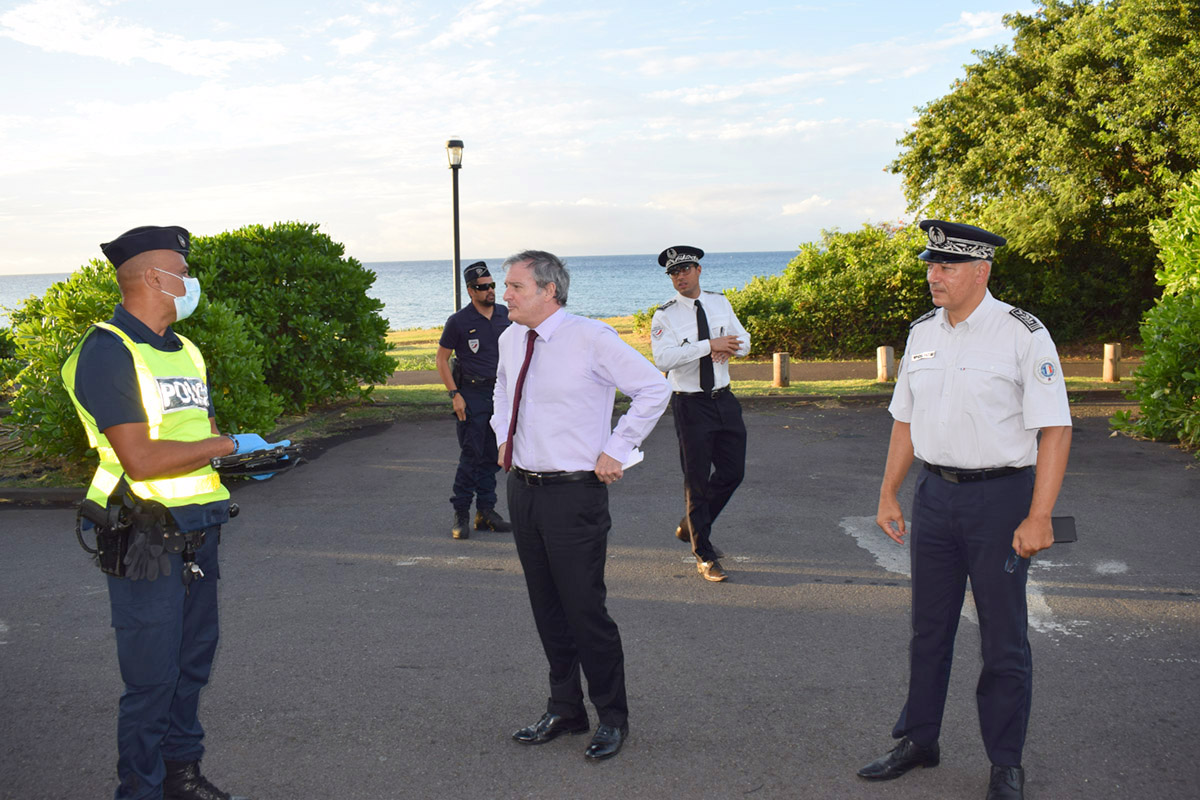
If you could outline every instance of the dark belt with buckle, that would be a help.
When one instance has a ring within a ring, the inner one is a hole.
[[[468,376],[464,376],[463,381],[466,385],[474,386],[481,385],[494,385],[496,378],[480,378]]]
[[[714,399],[723,394],[731,390],[729,385],[724,386],[708,392],[701,391],[695,392],[691,392],[675,391],[673,394],[677,396],[694,397],[709,397]]]
[[[593,480],[599,483],[599,479],[594,471],[573,471],[539,472],[528,471],[514,465],[510,473],[529,486],[541,486]]]
[[[954,483],[981,481],[1013,475],[1030,469],[1030,466],[1018,467],[1006,467],[976,470],[964,470],[940,466],[926,463],[925,469],[938,475],[947,481]]]

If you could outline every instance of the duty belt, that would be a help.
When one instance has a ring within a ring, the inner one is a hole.
[[[514,466],[511,471],[513,475],[529,486],[541,486],[593,480],[599,482],[599,478],[594,471],[572,471],[538,472],[529,471]]]
[[[1030,466],[1018,467],[1008,467],[974,470],[965,470],[946,467],[925,463],[925,469],[938,475],[945,480],[954,483],[973,482],[1008,476],[1022,472],[1031,468]]]
[[[496,378],[480,378],[468,376],[464,376],[463,383],[473,386],[480,385],[491,385],[495,383]]]
[[[676,391],[672,393],[677,396],[696,397],[709,397],[714,399],[723,394],[730,391],[730,386],[726,385],[708,392],[701,391],[693,392]]]

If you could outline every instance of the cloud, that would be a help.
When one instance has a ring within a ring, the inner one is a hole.
[[[430,46],[435,49],[454,45],[459,46],[475,43],[494,44],[494,40],[505,26],[515,18],[519,19],[523,10],[538,6],[542,0],[477,0],[460,11],[445,31],[430,42]]]
[[[783,205],[781,213],[785,216],[794,216],[805,215],[814,210],[831,205],[832,201],[815,194],[804,200],[796,203],[788,203]]]
[[[331,40],[331,45],[337,50],[339,54],[344,56],[360,54],[369,48],[377,38],[377,34],[370,30],[364,30],[345,38]]]
[[[50,52],[65,53],[100,58],[128,65],[138,59],[158,64],[188,75],[209,77],[223,75],[236,63],[277,57],[285,51],[282,45],[270,39],[251,39],[238,41],[190,40],[176,34],[159,32],[147,27],[106,15],[100,6],[80,0],[34,0],[0,15],[0,36]]]

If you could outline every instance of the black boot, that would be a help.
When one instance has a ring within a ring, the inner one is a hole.
[[[468,539],[470,522],[469,517],[469,509],[460,510],[456,509],[454,513],[454,522],[451,529],[453,539]]]
[[[488,509],[478,509],[474,519],[474,526],[476,530],[490,530],[496,532],[510,532],[512,528],[511,524],[505,521],[492,507]]]
[[[219,789],[200,773],[200,764],[199,760],[187,762],[164,760],[166,775],[163,786],[163,800],[249,800],[246,798],[233,796]]]

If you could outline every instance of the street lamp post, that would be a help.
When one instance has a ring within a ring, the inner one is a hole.
[[[460,139],[452,139],[447,141],[446,145],[449,167],[452,173],[453,234],[453,260],[454,312],[462,307],[461,294],[460,259],[459,214],[458,187],[458,172],[461,166],[464,145]]]

